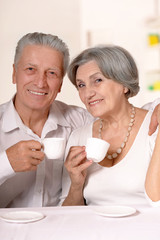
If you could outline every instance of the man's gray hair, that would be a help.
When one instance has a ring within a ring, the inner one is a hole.
[[[16,68],[18,63],[18,62],[22,54],[23,49],[28,45],[40,45],[47,46],[60,52],[63,56],[63,76],[64,76],[67,70],[69,63],[69,50],[67,45],[57,36],[49,34],[48,34],[36,32],[32,33],[29,33],[25,35],[18,41],[15,53],[14,62]]]
[[[128,98],[134,96],[138,93],[139,89],[139,76],[137,67],[135,62],[133,58],[128,51],[121,47],[113,45],[101,45],[95,47],[86,49],[75,58],[72,61],[68,69],[68,76],[71,82],[77,87],[76,82],[76,74],[78,67],[90,61],[95,61],[99,67],[102,73],[106,78],[111,79],[121,84],[128,89],[128,93],[127,91],[126,96]]]

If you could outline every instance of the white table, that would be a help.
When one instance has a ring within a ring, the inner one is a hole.
[[[4,214],[5,212],[17,210],[32,210],[41,212],[45,214],[45,218],[36,222],[21,224],[23,223],[8,223],[0,219],[0,240],[160,240],[160,208],[144,207],[143,208],[136,206],[137,212],[136,214],[127,217],[115,218],[106,217],[98,215],[93,211],[92,207],[83,206],[81,207],[51,207],[43,208],[11,209],[0,209],[0,215]]]

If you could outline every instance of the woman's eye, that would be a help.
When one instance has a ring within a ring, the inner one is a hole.
[[[95,80],[97,81],[95,82],[101,82],[103,80],[100,78]]]
[[[76,86],[79,88],[81,88],[85,86],[86,85],[81,83]]]

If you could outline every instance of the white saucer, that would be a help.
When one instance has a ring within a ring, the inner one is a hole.
[[[93,211],[97,214],[102,216],[111,217],[124,217],[129,216],[135,213],[136,211],[136,209],[128,206],[100,206],[93,208]]]
[[[1,219],[7,222],[18,223],[27,223],[37,221],[45,217],[42,213],[33,211],[10,211],[12,212],[5,213],[5,214],[0,216],[0,220]]]

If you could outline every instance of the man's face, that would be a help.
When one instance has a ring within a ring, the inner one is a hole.
[[[55,99],[58,93],[61,89],[62,82],[63,76],[63,55],[58,51],[46,46],[36,45],[29,45],[24,48],[21,56],[18,63],[17,67],[13,66],[13,83],[17,85],[17,92],[15,101],[15,105],[17,110],[40,111],[48,111],[50,106]]]

